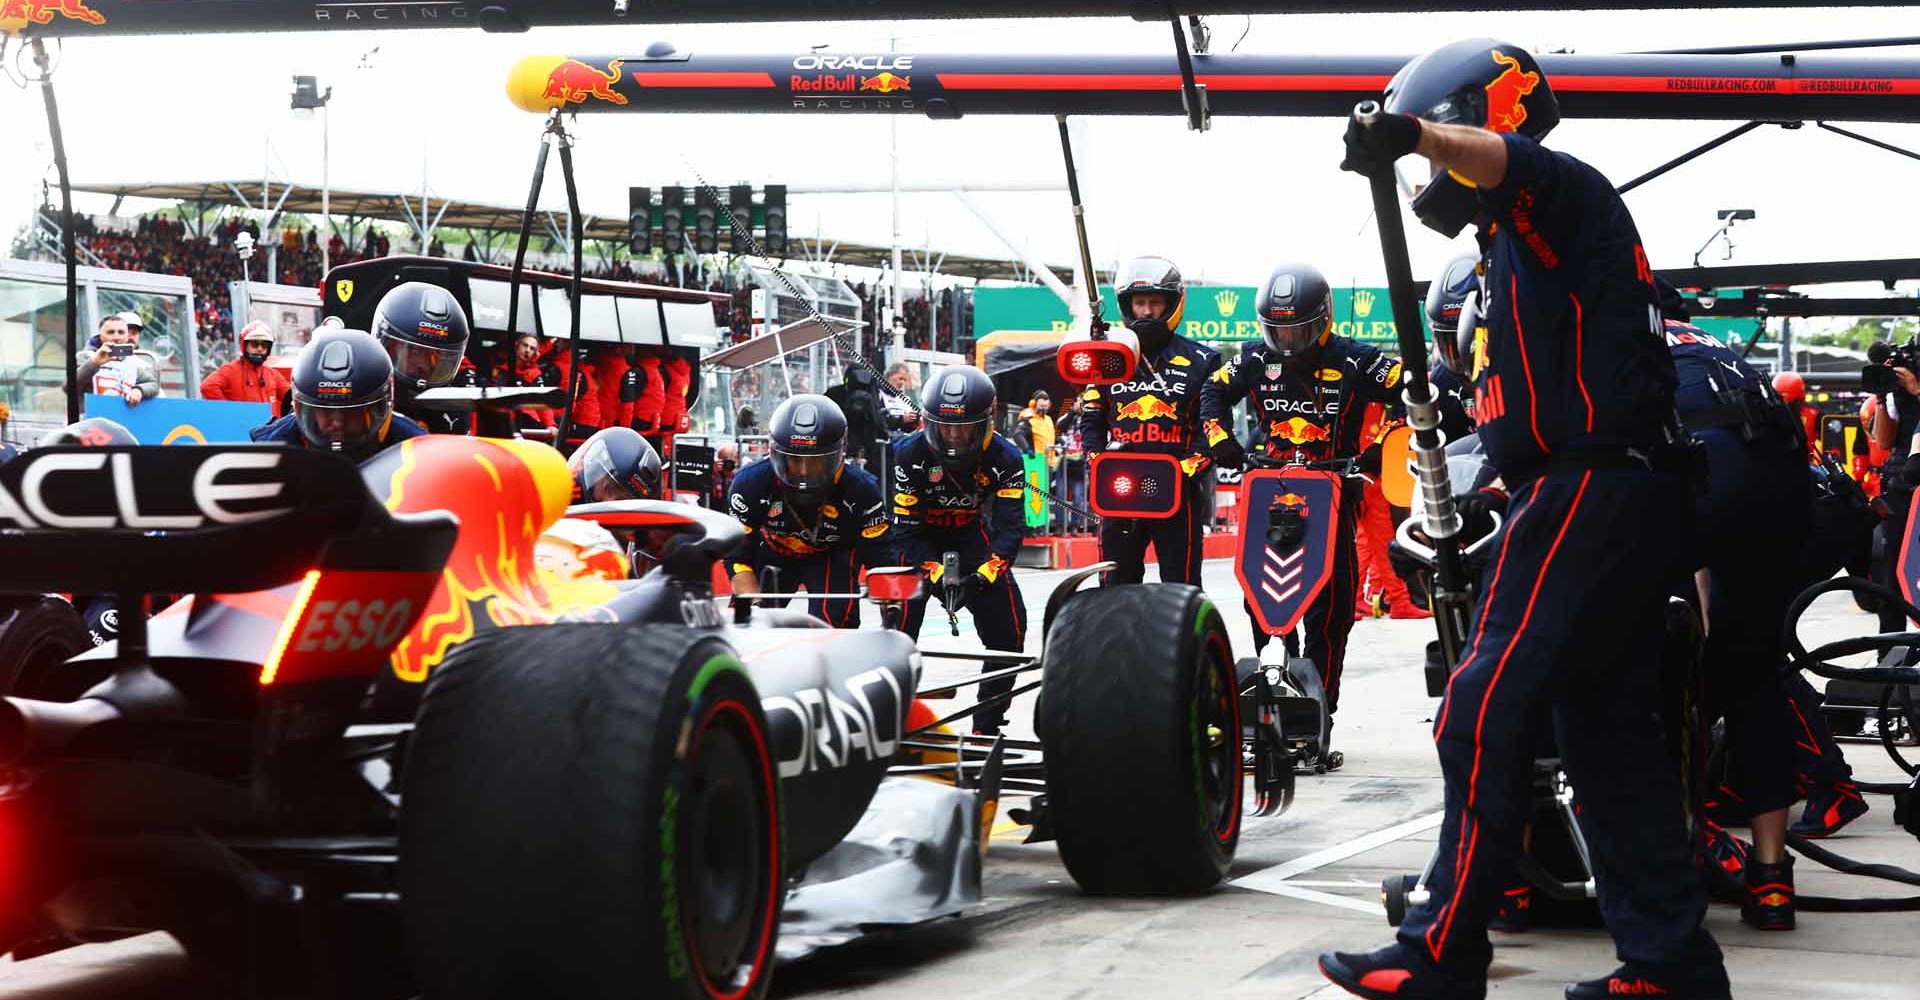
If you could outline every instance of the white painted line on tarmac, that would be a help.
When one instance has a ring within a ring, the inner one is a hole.
[[[1291,883],[1277,883],[1271,886],[1258,888],[1261,892],[1321,904],[1374,916],[1384,916],[1385,910],[1379,902],[1338,895],[1305,888],[1297,888]]]
[[[1231,884],[1237,887],[1267,892],[1277,892],[1291,878],[1372,850],[1414,834],[1436,828],[1444,817],[1442,812],[1434,812],[1360,837],[1346,843],[1311,853],[1284,863],[1252,873],[1235,880]]]

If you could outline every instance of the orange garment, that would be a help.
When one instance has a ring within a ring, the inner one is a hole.
[[[289,376],[283,370],[263,364],[255,365],[241,357],[223,365],[203,379],[200,387],[201,397],[212,400],[266,403],[273,407],[273,415],[276,419],[282,415],[282,403],[291,387]]]
[[[1361,586],[1355,589],[1357,598],[1356,613],[1372,614],[1373,596],[1380,594],[1394,611],[1403,615],[1415,609],[1415,604],[1402,580],[1392,567],[1387,548],[1395,532],[1391,506],[1376,479],[1365,483],[1356,533],[1356,545],[1362,572]]]

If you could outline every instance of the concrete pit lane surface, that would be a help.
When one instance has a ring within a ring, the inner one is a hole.
[[[1443,793],[1429,733],[1436,701],[1425,696],[1420,668],[1422,649],[1433,633],[1429,621],[1372,620],[1355,623],[1334,745],[1348,755],[1344,769],[1324,776],[1301,775],[1297,800],[1284,816],[1246,821],[1230,883],[1202,897],[1170,900],[1091,898],[1078,892],[1052,844],[1022,845],[1025,830],[1005,817],[1018,800],[1004,800],[985,868],[985,903],[963,918],[870,938],[785,965],[774,976],[774,997],[892,999],[906,994],[951,1000],[1247,997],[1274,1000],[1345,997],[1318,974],[1313,961],[1322,950],[1367,950],[1391,939],[1378,896],[1383,877],[1420,871],[1436,838]],[[1911,1000],[1920,994],[1920,914],[1842,914],[1801,912],[1797,931],[1768,934],[1745,928],[1732,905],[1714,904],[1707,921],[1726,953],[1735,996],[1744,1000]],[[106,1000],[187,996],[175,985],[184,961],[167,937],[153,935],[88,946],[21,963],[0,962],[0,997]],[[1497,934],[1489,996],[1510,1000],[1558,1000],[1566,983],[1607,972],[1616,965],[1609,939],[1598,929]],[[1920,870],[1920,843],[1893,825],[1890,797],[1868,796],[1872,811],[1824,845],[1851,858]],[[1906,896],[1913,890],[1887,882],[1842,876],[1801,858],[1795,870],[1802,895]],[[1809,643],[1871,632],[1874,623],[1843,595],[1828,595],[1802,621]],[[1216,597],[1240,656],[1251,648],[1230,564],[1219,560],[1205,565],[1205,588]],[[1843,743],[1858,780],[1892,782],[1901,776],[1877,744]],[[1037,650],[1044,599],[1063,573],[1019,571],[1034,623],[1028,648]],[[925,649],[961,648],[972,639],[964,613],[959,640],[948,636],[944,616],[932,615],[922,635]],[[1008,726],[1014,736],[1031,736],[1032,695],[1017,701]],[[946,661],[928,660],[928,684],[967,670]]]

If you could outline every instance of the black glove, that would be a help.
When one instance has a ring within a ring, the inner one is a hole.
[[[943,579],[936,591],[944,609],[955,614],[967,605],[973,597],[987,586],[987,581],[977,573],[971,573],[961,580],[958,586],[949,586],[947,581]]]
[[[1390,169],[1399,158],[1415,151],[1423,129],[1418,119],[1411,115],[1381,112],[1370,125],[1363,125],[1357,116],[1350,118],[1345,135],[1345,157],[1340,165],[1341,169],[1370,176],[1382,169]]]
[[[1218,466],[1228,469],[1239,469],[1245,466],[1247,456],[1244,449],[1234,436],[1230,435],[1210,447],[1211,454]]]
[[[1503,517],[1508,507],[1509,498],[1505,493],[1494,489],[1483,489],[1455,498],[1455,506],[1462,520],[1462,529],[1459,539],[1462,546],[1469,545],[1490,534],[1494,529],[1493,515],[1499,512]]]

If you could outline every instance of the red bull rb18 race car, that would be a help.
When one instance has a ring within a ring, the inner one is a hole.
[[[1040,690],[1036,741],[982,740],[949,732],[924,701],[977,683],[922,686],[923,653],[899,631],[835,631],[803,613],[755,608],[737,625],[713,602],[712,569],[741,539],[736,521],[689,505],[644,500],[569,508],[572,481],[557,451],[525,441],[435,435],[404,442],[357,469],[327,454],[269,447],[41,448],[0,468],[0,553],[8,591],[117,595],[121,637],[52,668],[67,696],[0,701],[0,950],[24,959],[79,943],[162,929],[183,944],[205,997],[763,996],[777,958],[961,912],[979,900],[985,837],[1002,791],[1027,795],[1037,839],[1054,837],[1073,877],[1092,893],[1199,893],[1221,879],[1237,847],[1242,801],[1232,656],[1218,612],[1194,587],[1061,588],[1049,600],[1041,655],[948,653]],[[641,539],[649,568],[637,581],[565,581],[535,570],[536,539],[565,513]],[[889,606],[919,591],[917,571],[872,571],[863,596]],[[151,594],[187,594],[147,619]]]

